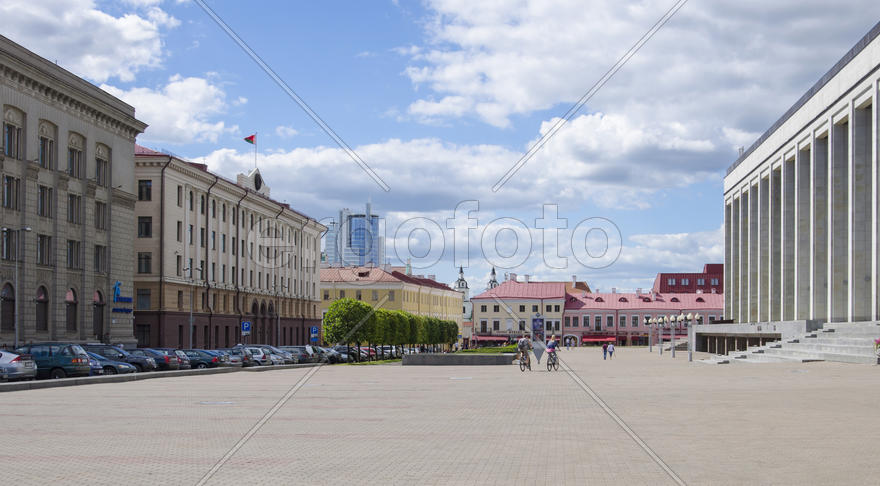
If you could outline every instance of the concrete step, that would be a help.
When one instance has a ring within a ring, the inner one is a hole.
[[[872,356],[876,355],[873,345],[858,345],[831,343],[795,343],[787,344],[783,349],[787,350],[789,349],[814,352],[822,352],[846,354]]]
[[[796,358],[807,358],[815,360],[820,360],[862,364],[878,364],[878,359],[876,355],[872,356],[857,354],[834,352],[829,352],[789,349],[776,349],[770,354],[773,356],[780,356]]]
[[[865,346],[869,346],[873,347],[874,343],[874,339],[865,337],[823,337],[803,341],[804,344],[835,344],[844,345]]]
[[[859,322],[837,323],[827,323],[823,325],[823,329],[868,329],[872,328],[876,329],[880,329],[880,321],[863,321]]]
[[[803,357],[793,357],[781,355],[752,355],[743,358],[734,360],[735,363],[757,364],[766,363],[775,363],[796,362],[803,363],[808,362],[823,361],[820,358],[807,356]]]
[[[725,364],[729,364],[730,360],[724,357],[720,356],[715,356],[697,361],[698,363],[714,365]]]

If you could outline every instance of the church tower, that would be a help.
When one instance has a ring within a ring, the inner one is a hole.
[[[494,267],[492,267],[490,280],[488,283],[487,289],[491,290],[499,286],[499,284],[496,278],[496,272]]]
[[[460,267],[458,280],[454,284],[454,290],[463,293],[463,305],[462,309],[463,315],[463,322],[470,322],[473,314],[473,306],[469,297],[469,288],[463,273],[463,267]]]

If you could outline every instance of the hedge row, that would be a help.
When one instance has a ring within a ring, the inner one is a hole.
[[[415,315],[404,311],[373,309],[370,305],[358,300],[346,298],[333,301],[324,318],[324,338],[326,342],[333,344],[367,343],[389,345],[422,344],[426,345],[441,344],[454,344],[457,340],[459,329],[455,321]]]

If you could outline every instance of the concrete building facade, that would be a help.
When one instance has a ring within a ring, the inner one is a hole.
[[[877,249],[880,244],[880,194],[878,115],[877,104],[880,92],[880,26],[879,22],[750,148],[729,169],[724,181],[725,289],[725,317],[739,323],[817,320],[821,322],[877,320],[880,316],[880,264]]]
[[[134,235],[135,287],[135,333],[140,346],[157,346],[211,348],[232,346],[238,343],[258,343],[278,345],[306,344],[309,340],[309,328],[319,324],[320,282],[318,271],[320,255],[320,235],[326,228],[313,219],[270,197],[270,189],[257,168],[231,181],[209,171],[206,166],[138,146],[135,153],[138,194]],[[241,336],[241,322],[251,322],[251,336]],[[190,311],[194,322],[190,328]]]
[[[130,345],[134,343],[130,297],[133,291],[134,255],[132,251],[136,190],[133,160],[135,137],[147,127],[135,118],[135,108],[0,35],[0,108],[3,117],[0,141],[0,181],[2,185],[0,248],[0,345],[49,340],[80,342],[99,341]]]

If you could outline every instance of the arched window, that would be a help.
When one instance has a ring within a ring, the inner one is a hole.
[[[0,291],[0,330],[5,331],[14,331],[15,327],[15,298],[14,289],[11,284],[7,283],[2,288]]]
[[[627,298],[623,297],[620,297],[618,301],[621,302],[628,302]]]
[[[109,181],[110,169],[110,149],[106,146],[102,144],[97,144],[95,151],[96,168],[95,179],[97,185],[104,187],[109,186],[110,180]]]
[[[257,301],[254,301],[252,305],[251,312],[251,314],[255,315],[258,314],[259,309]]]
[[[604,302],[604,299],[601,297],[596,297],[595,302]]]
[[[705,302],[703,298],[701,297],[697,297],[696,300],[696,302],[704,303]]]
[[[74,288],[69,288],[65,296],[66,312],[66,331],[72,332],[77,330],[77,297]]]
[[[36,330],[41,331],[48,331],[48,308],[49,302],[47,289],[43,286],[39,286],[37,290],[36,295],[34,300],[36,308]]]
[[[23,147],[24,143],[22,130],[25,125],[24,114],[22,111],[10,106],[4,106],[3,115],[3,128],[2,133],[4,154],[8,157],[15,159],[21,159],[24,154]]]
[[[672,297],[670,300],[670,302],[679,302],[679,299],[676,297]]]

